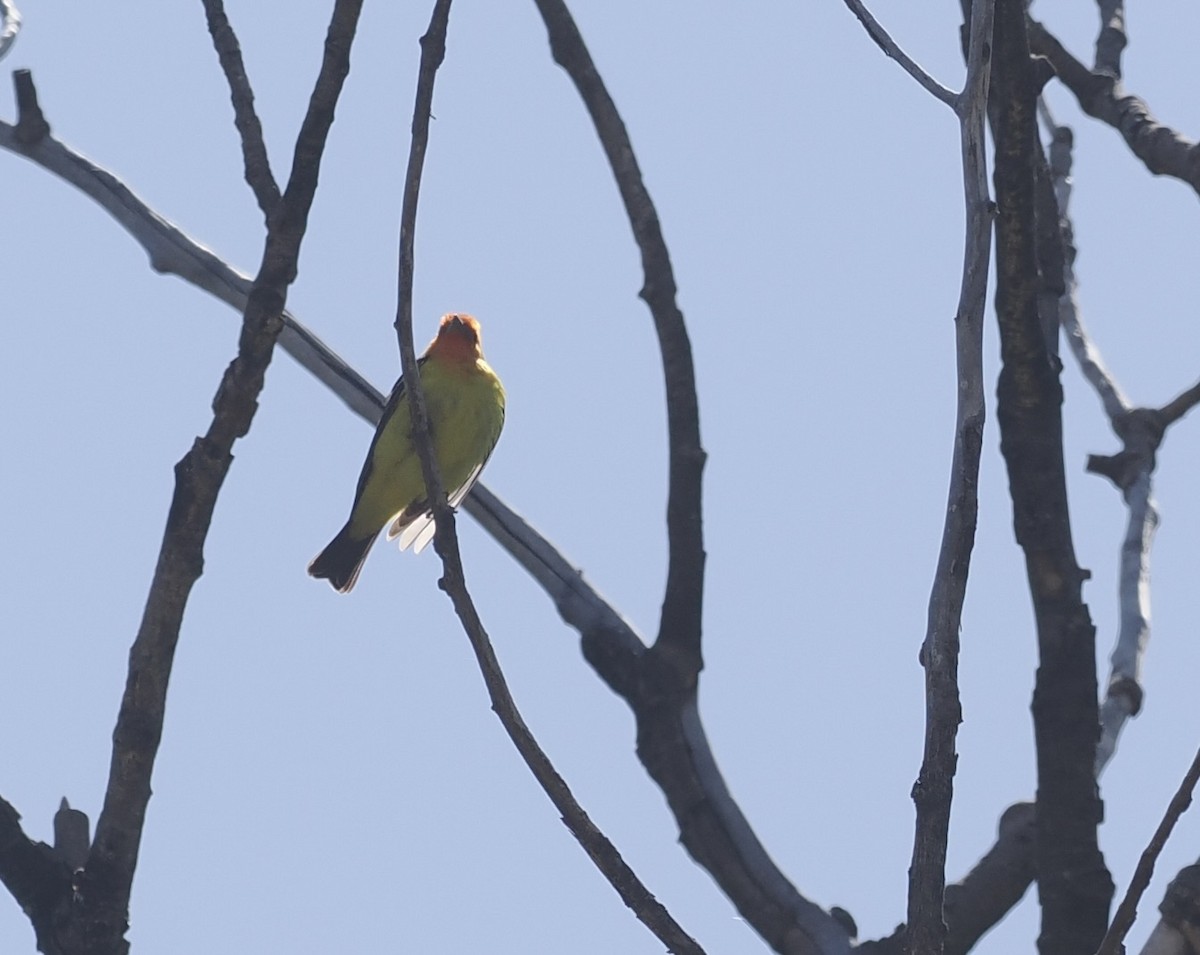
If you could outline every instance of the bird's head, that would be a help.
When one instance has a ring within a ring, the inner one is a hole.
[[[427,354],[431,355],[436,354],[440,357],[455,361],[474,361],[482,356],[480,329],[478,321],[467,313],[452,313],[443,316],[437,335],[429,347]]]

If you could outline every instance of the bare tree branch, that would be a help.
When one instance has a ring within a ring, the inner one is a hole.
[[[846,929],[796,892],[763,849],[724,783],[693,702],[687,702],[678,722],[659,719],[650,733],[639,733],[639,752],[673,805],[691,805],[691,812],[678,816],[683,844],[724,888],[728,884],[738,891],[732,898],[749,923],[781,953],[843,953],[849,950]],[[628,702],[640,721],[653,703],[656,678],[644,640],[633,627],[586,582],[581,572],[487,490],[477,485],[467,501],[475,517],[545,589],[565,621],[579,631],[585,658],[608,685]]]
[[[29,144],[20,137],[19,128],[0,121],[0,147],[25,157],[74,186],[106,210],[147,252],[152,268],[159,273],[172,274],[218,298],[239,312],[244,310],[253,280],[237,271],[150,208],[118,178],[49,135]],[[347,403],[354,412],[373,424],[378,421],[385,398],[285,309],[285,327],[279,338],[279,345],[299,363]]]
[[[1057,364],[1049,350],[1038,307],[1040,287],[1035,169],[1042,162],[1036,132],[1036,103],[1040,88],[1026,37],[1026,14],[1024,0],[997,0],[993,83],[997,213],[997,312],[1001,335],[1002,366],[997,393],[1002,452],[1007,466],[1017,540],[1024,551],[1038,634],[1039,660],[1033,705],[1038,777],[1036,858],[1042,914],[1039,950],[1057,955],[1092,955],[1105,930],[1112,883],[1099,850],[1096,830],[1102,815],[1094,778],[1098,720],[1093,626],[1080,589],[1086,575],[1077,565],[1071,536],[1062,450],[1061,386]]]
[[[1125,29],[1124,10],[1123,0],[1097,0],[1101,22],[1101,26],[1095,47],[1094,72],[1108,74],[1118,79],[1121,75],[1121,55],[1128,41]]]
[[[704,563],[700,488],[704,453],[699,442],[698,411],[691,351],[683,318],[675,302],[675,283],[657,214],[644,185],[625,127],[567,8],[560,0],[535,0],[547,27],[553,58],[567,71],[586,105],[615,176],[642,258],[645,282],[640,295],[650,307],[662,350],[667,393],[670,475],[668,510],[669,564],[667,586],[658,636],[652,649],[635,654],[623,643],[611,657],[595,651],[610,645],[585,641],[585,655],[616,692],[621,693],[634,711],[638,726],[638,756],[666,796],[678,823],[684,847],[715,879],[749,924],[779,953],[838,952],[848,950],[847,928],[800,895],[772,862],[727,790],[711,754],[697,710]]]
[[[1096,775],[1100,774],[1113,755],[1120,733],[1128,719],[1140,711],[1144,696],[1141,680],[1141,665],[1150,634],[1150,578],[1149,561],[1153,538],[1159,522],[1158,514],[1152,495],[1151,462],[1123,492],[1128,512],[1127,530],[1120,551],[1119,594],[1120,615],[1117,638],[1110,658],[1111,672],[1100,714],[1101,734],[1096,757]]]
[[[872,39],[886,55],[894,60],[923,88],[937,99],[952,108],[956,108],[957,94],[941,84],[926,71],[899,46],[860,0],[844,0],[846,5],[860,21]]]
[[[645,282],[640,294],[651,310],[662,353],[667,400],[669,451],[668,543],[669,561],[666,590],[655,650],[670,659],[682,687],[694,686],[701,668],[701,623],[705,556],[702,537],[701,478],[705,455],[700,443],[698,405],[690,342],[682,314],[675,301],[676,284],[657,212],[645,186],[625,127],[563,0],[535,0],[549,35],[554,60],[570,75],[592,119],[615,178],[641,254]]]
[[[1101,734],[1097,750],[1095,772],[1098,777],[1113,754],[1126,721],[1141,710],[1144,693],[1141,683],[1141,664],[1150,635],[1149,555],[1159,518],[1152,494],[1152,476],[1166,427],[1183,413],[1192,391],[1200,401],[1200,384],[1179,396],[1161,410],[1132,407],[1105,366],[1080,317],[1073,263],[1075,252],[1069,209],[1072,136],[1071,129],[1056,125],[1043,106],[1043,115],[1051,129],[1050,166],[1064,251],[1063,263],[1065,292],[1060,301],[1059,318],[1084,375],[1099,394],[1114,431],[1122,440],[1123,450],[1116,455],[1090,456],[1088,470],[1108,476],[1122,491],[1130,515],[1121,549],[1119,584],[1120,625],[1111,660],[1111,674],[1100,712]]]
[[[1023,802],[1012,805],[1001,814],[996,842],[972,869],[962,881],[945,887],[945,917],[948,928],[944,950],[947,955],[966,955],[988,931],[997,925],[1019,902],[1034,879],[1034,846],[1036,835],[1036,810],[1033,803]],[[920,950],[910,946],[908,926],[900,925],[893,934],[881,939],[862,943],[856,950],[864,955],[906,955]]]
[[[1121,732],[1128,719],[1140,710],[1144,693],[1140,681],[1141,662],[1149,636],[1149,553],[1158,518],[1151,494],[1151,476],[1155,448],[1147,447],[1148,454],[1136,455],[1136,474],[1124,488],[1130,518],[1120,555],[1120,626],[1111,659],[1111,671],[1104,699],[1100,707],[1100,738],[1097,745],[1094,773],[1098,778],[1113,755]],[[1083,374],[1096,391],[1115,430],[1120,422],[1130,421],[1134,409],[1108,371],[1081,318],[1078,297],[1078,285],[1073,266],[1076,253],[1069,210],[1073,135],[1068,127],[1055,125],[1043,103],[1041,113],[1051,127],[1049,167],[1054,186],[1057,217],[1063,251],[1063,293],[1059,299],[1058,319]]]
[[[978,480],[985,414],[982,361],[982,338],[991,232],[991,206],[988,189],[984,129],[988,98],[994,5],[993,0],[976,0],[972,8],[968,44],[968,83],[953,105],[959,118],[966,217],[963,273],[956,317],[957,410],[949,492],[937,567],[929,601],[927,629],[920,657],[925,671],[926,710],[923,760],[912,794],[917,814],[908,892],[906,944],[910,951],[940,955],[946,943],[945,898],[945,868],[954,777],[957,763],[956,740],[961,717],[958,683],[959,634],[978,513]]]
[[[1071,178],[1073,135],[1070,127],[1055,125],[1047,112],[1043,113],[1051,124],[1051,143],[1049,153],[1049,166],[1053,181],[1063,248],[1065,293],[1059,299],[1059,321],[1084,376],[1096,391],[1110,420],[1114,420],[1131,410],[1131,405],[1106,367],[1097,348],[1090,338],[1080,316],[1078,297],[1078,282],[1073,268],[1076,252],[1068,210],[1072,187]]]
[[[450,598],[476,656],[493,708],[514,745],[580,845],[630,909],[671,952],[681,955],[705,955],[701,948],[642,883],[601,830],[591,821],[526,725],[512,697],[495,652],[467,588],[454,521],[438,471],[429,430],[429,422],[412,336],[413,251],[421,176],[427,145],[435,76],[443,60],[451,0],[436,0],[429,28],[421,40],[421,57],[412,125],[412,138],[402,201],[396,325],[413,426],[413,436],[436,523],[435,547],[444,565],[440,585]]]
[[[927,629],[920,657],[925,670],[926,712],[923,760],[913,791],[916,814],[913,855],[909,873],[907,924],[895,937],[911,951],[941,953],[947,941],[945,869],[956,757],[955,745],[961,714],[957,677],[960,626],[978,511],[977,487],[985,412],[982,376],[982,333],[991,233],[991,204],[988,197],[984,132],[990,74],[994,2],[983,0],[964,10],[970,22],[965,34],[967,71],[963,92],[956,95],[935,81],[898,46],[859,0],[845,0],[875,42],[938,100],[952,107],[959,119],[966,209],[966,226],[963,275],[956,319],[957,413],[948,502],[938,563],[929,603]]]
[[[20,826],[20,815],[10,803],[0,796],[0,883],[7,888],[31,922],[39,950],[47,955],[62,955],[57,938],[57,926],[68,918],[72,889],[72,871],[65,860],[44,843],[30,840]]]
[[[1036,834],[1036,809],[1033,803],[1016,803],[1001,814],[997,841],[960,883],[948,887],[946,894],[946,918],[949,928],[946,944],[946,955],[964,955],[1019,902],[1036,875],[1034,867],[1034,846]]]
[[[225,12],[223,0],[203,0],[208,26],[220,64],[229,84],[235,116],[235,125],[239,133],[243,154],[246,180],[253,192],[268,224],[280,201],[279,189],[271,170],[260,121],[254,107],[254,97],[246,72],[238,40]]]
[[[64,796],[54,817],[54,854],[65,862],[72,871],[80,869],[86,864],[91,842],[89,831],[89,820],[86,814],[79,810],[72,808]]]
[[[1164,429],[1177,421],[1200,403],[1200,380],[1195,384],[1160,409],[1158,413]]]
[[[17,109],[17,123],[13,130],[13,135],[17,143],[28,146],[38,143],[50,135],[50,127],[38,103],[37,93],[29,70],[16,70],[13,74],[14,90]]]
[[[1199,749],[1139,861],[1126,893],[1098,950],[1096,955],[1122,955],[1124,949],[1122,942],[1136,919],[1137,905],[1149,884],[1156,862],[1181,815],[1191,804],[1193,791],[1200,778],[1200,751]]]
[[[422,172],[427,145],[436,72],[443,61],[451,0],[436,0],[428,30],[420,39],[421,53],[412,122],[410,148],[402,198],[399,244],[398,287],[398,310],[395,323],[404,376],[411,389],[409,404],[416,446],[421,462],[430,501],[439,527],[453,525],[453,512],[448,506],[430,441],[427,411],[412,336],[412,302],[416,216]]]
[[[162,731],[167,689],[181,621],[190,591],[202,571],[204,543],[221,485],[232,461],[231,445],[248,432],[282,320],[280,314],[296,265],[334,107],[349,67],[349,53],[362,0],[338,0],[331,20],[322,67],[297,142],[294,168],[278,219],[268,233],[261,270],[249,295],[237,356],[226,371],[213,403],[214,417],[209,428],[176,467],[176,489],[143,619],[131,652],[129,677],[116,724],[109,782],[86,867],[79,876],[79,910],[69,929],[83,951],[125,952],[129,898],[150,794],[150,779]]]
[[[687,704],[677,723],[660,719],[645,743],[639,743],[639,754],[657,769],[653,774],[673,805],[691,805],[691,812],[678,817],[682,843],[708,869],[723,888],[728,884],[738,890],[733,899],[752,926],[780,953],[843,953],[849,950],[846,930],[837,921],[797,894],[760,844],[723,781],[693,702]],[[580,632],[584,656],[606,683],[628,702],[640,720],[653,701],[656,675],[648,662],[649,652],[639,633],[587,583],[580,572],[491,493],[477,485],[468,500],[474,516],[545,589],[565,621]]]
[[[1113,754],[1124,722],[1141,708],[1143,693],[1140,681],[1141,661],[1149,635],[1149,552],[1158,518],[1150,492],[1155,454],[1166,427],[1200,397],[1200,383],[1159,410],[1134,408],[1105,367],[1079,316],[1077,284],[1072,267],[1075,253],[1069,210],[1072,137],[1070,128],[1057,125],[1043,102],[1038,105],[1051,134],[1050,163],[1063,246],[1064,293],[1060,301],[1059,318],[1086,379],[1098,392],[1111,423],[1126,447],[1119,455],[1091,458],[1089,469],[1105,474],[1122,488],[1130,515],[1121,553],[1120,594],[1120,626],[1112,658],[1112,669],[1106,696],[1100,710],[1101,736],[1097,749],[1095,772],[1098,777]],[[1163,919],[1142,951],[1144,955],[1183,951],[1180,933]],[[1102,16],[1122,15],[1118,5],[1101,1]]]
[[[411,130],[410,148],[403,190],[399,237],[397,316],[394,323],[398,339],[403,375],[408,393],[413,439],[420,461],[429,501],[436,523],[435,546],[443,561],[445,573],[449,576],[450,552],[458,553],[453,511],[449,506],[432,447],[427,408],[413,341],[412,328],[412,301],[416,216],[422,172],[427,145],[436,72],[443,61],[451,0],[436,0],[427,32],[420,39],[421,52]],[[462,586],[459,598],[469,605],[472,599]],[[480,633],[468,630],[473,645]],[[457,611],[459,601],[452,596]],[[462,579],[460,565],[457,582]]]
[[[1117,75],[1091,71],[1077,59],[1039,22],[1029,21],[1029,38],[1033,52],[1048,58],[1058,77],[1073,94],[1084,112],[1116,129],[1150,172],[1182,180],[1200,194],[1200,145],[1156,121],[1145,101],[1124,91]]]

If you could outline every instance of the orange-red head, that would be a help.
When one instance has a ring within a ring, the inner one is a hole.
[[[480,325],[474,317],[465,313],[451,313],[442,317],[437,335],[427,349],[426,355],[431,357],[435,355],[440,359],[458,362],[473,362],[482,357]]]

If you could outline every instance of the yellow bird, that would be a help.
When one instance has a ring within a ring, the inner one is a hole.
[[[464,499],[481,472],[500,435],[505,415],[505,393],[502,383],[482,356],[479,322],[468,314],[449,314],[442,317],[438,333],[418,362],[435,457],[452,508]],[[343,528],[307,568],[313,578],[328,579],[337,592],[346,593],[352,589],[379,531],[390,522],[387,539],[398,537],[401,551],[411,546],[418,554],[433,537],[434,525],[412,433],[411,414],[403,376],[395,384],[377,428],[361,472],[350,517]]]

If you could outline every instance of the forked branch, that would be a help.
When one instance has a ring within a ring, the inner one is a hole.
[[[956,320],[957,407],[949,490],[940,550],[929,602],[927,626],[920,657],[925,673],[926,712],[923,760],[912,794],[917,810],[904,942],[909,950],[941,955],[947,939],[945,866],[956,763],[956,739],[961,713],[958,685],[959,634],[978,513],[978,481],[985,414],[982,363],[982,331],[985,308],[992,218],[987,181],[984,128],[990,82],[994,3],[990,0],[977,0],[970,12],[966,49],[967,67],[963,91],[957,95],[939,85],[907,56],[858,0],[845,0],[880,47],[897,61],[927,90],[954,110],[959,120],[966,221],[963,270]],[[972,890],[960,886],[959,897]]]
[[[1094,72],[1072,55],[1054,35],[1038,22],[1029,21],[1029,38],[1033,52],[1048,59],[1059,79],[1071,92],[1084,112],[1117,130],[1135,155],[1151,173],[1179,179],[1200,194],[1200,144],[1157,121],[1145,101],[1125,91],[1116,72],[1105,71],[1102,60],[1106,61],[1110,71],[1113,64],[1112,51],[1097,49],[1098,70]]]
[[[270,227],[259,275],[248,290],[238,354],[224,374],[214,401],[211,426],[176,467],[176,488],[142,621],[130,654],[129,674],[114,733],[110,777],[90,850],[82,832],[71,840],[69,867],[66,854],[48,869],[43,852],[23,837],[10,806],[3,804],[0,853],[5,863],[25,859],[24,871],[3,873],[19,902],[30,879],[46,892],[31,913],[43,952],[126,952],[129,901],[151,789],[150,780],[162,732],[167,690],[181,623],[191,589],[202,572],[204,543],[220,489],[231,463],[233,443],[248,432],[283,319],[281,313],[296,266],[334,108],[346,76],[361,0],[337,0],[327,35],[323,62],[298,139],[291,179]],[[0,143],[32,158],[56,153],[28,72],[17,78],[19,118],[15,128],[0,124]],[[49,925],[38,923],[48,908],[54,915]],[[60,816],[72,812],[64,803]]]
[[[676,955],[704,955],[702,947],[683,930],[659,901],[647,890],[610,841],[589,818],[526,725],[511,694],[489,638],[467,588],[452,508],[448,505],[434,456],[424,395],[420,380],[412,334],[413,251],[421,177],[427,145],[435,77],[444,55],[451,0],[436,0],[429,28],[421,40],[421,56],[412,125],[412,138],[402,200],[396,327],[413,421],[413,434],[436,524],[435,547],[444,564],[441,586],[451,599],[475,654],[495,711],[514,745],[578,842],[636,916]]]

